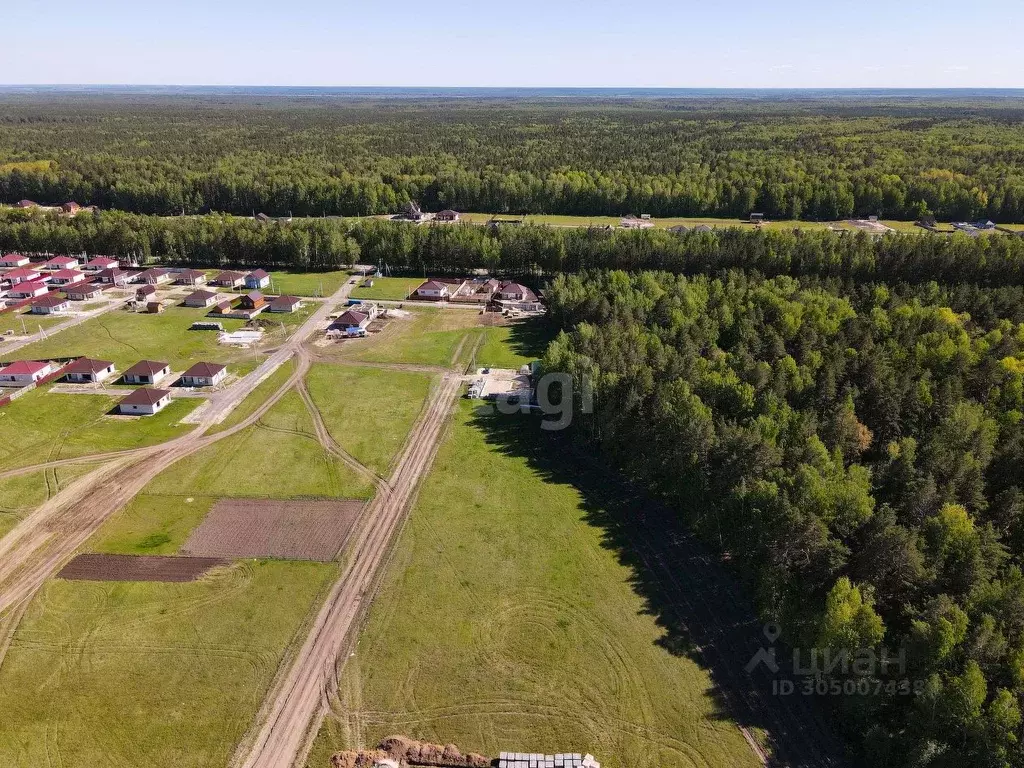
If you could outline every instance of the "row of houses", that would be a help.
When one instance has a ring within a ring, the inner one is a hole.
[[[59,370],[59,365],[48,361],[16,361],[0,369],[0,385],[11,386],[23,386],[35,383]],[[110,380],[116,373],[114,362],[87,358],[80,358],[64,367],[63,374],[68,382],[84,384],[88,383],[99,384]],[[171,375],[171,368],[168,362],[143,360],[136,363],[122,374],[123,383],[133,385],[157,385]],[[210,387],[218,385],[227,376],[226,366],[218,363],[200,362],[193,365],[179,377],[176,385],[186,387]]]
[[[492,305],[501,308],[508,306],[528,311],[538,311],[542,308],[538,298],[532,290],[521,284],[510,281],[503,282],[493,278],[475,278],[475,279],[452,282],[434,279],[425,281],[412,293],[411,298],[432,301],[468,302]]]

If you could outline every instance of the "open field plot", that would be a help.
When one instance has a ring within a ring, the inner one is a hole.
[[[447,367],[452,361],[462,341],[468,337],[470,330],[479,326],[481,317],[475,311],[459,309],[444,310],[432,307],[412,309],[407,316],[389,319],[383,330],[364,339],[347,340],[323,349],[322,353],[329,356],[337,355],[361,361],[384,363],[413,364]]]
[[[531,318],[526,320],[514,321],[507,325],[490,327],[482,330],[484,339],[476,354],[476,367],[517,368],[541,358],[548,343],[552,336],[552,331],[543,318]]]
[[[0,469],[8,469],[52,460],[71,458],[97,453],[135,448],[163,442],[185,434],[192,427],[180,424],[181,420],[199,404],[199,399],[176,399],[157,415],[141,418],[109,416],[118,399],[103,395],[76,395],[51,393],[44,388],[32,391],[0,410]]]
[[[402,277],[373,277],[373,287],[363,287],[364,279],[360,277],[360,284],[351,293],[351,298],[375,300],[392,300],[401,301],[407,298],[411,292],[424,282],[424,278],[416,277],[412,278]]]
[[[75,557],[57,574],[57,578],[66,580],[89,581],[140,581],[178,583],[194,581],[215,567],[227,566],[230,562],[222,558],[147,556],[137,556],[85,553]]]
[[[291,392],[275,405],[256,425],[220,441],[180,461],[156,477],[144,490],[145,494],[181,497],[185,488],[189,496],[275,498],[368,498],[373,492],[369,484],[326,452],[317,442],[312,420],[297,392]]]
[[[633,572],[605,542],[603,530],[587,521],[591,511],[576,486],[547,477],[491,433],[490,429],[537,429],[535,421],[520,427],[516,417],[477,417],[471,404],[463,402],[407,524],[357,649],[342,671],[338,707],[320,734],[307,766],[321,768],[334,748],[372,743],[395,731],[495,756],[500,750],[590,751],[611,768],[679,768],[697,766],[755,766],[757,762],[739,730],[719,709],[708,673],[683,653],[675,653],[661,643],[665,634],[630,580]]]
[[[13,331],[15,337],[35,333],[41,329],[47,331],[53,327],[69,320],[71,316],[66,314],[48,315],[39,315],[33,314],[27,309],[0,315],[0,332]],[[5,335],[5,339],[11,338]]]
[[[216,332],[188,330],[193,322],[206,319],[207,310],[173,307],[158,315],[115,310],[59,333],[46,340],[30,345],[17,352],[20,359],[43,359],[50,356],[59,357],[83,356],[114,361],[120,371],[142,359],[169,361],[172,371],[181,371],[196,362],[204,360],[230,364],[235,373],[243,373],[254,368],[252,352],[219,345]],[[245,324],[239,320],[223,320],[225,329],[232,332]]]
[[[422,409],[430,390],[432,378],[429,374],[319,363],[313,366],[307,376],[307,385],[310,395],[330,434],[339,445],[363,464],[382,475],[386,474]]]
[[[334,564],[287,562],[249,562],[215,570],[197,581],[187,583],[50,581],[30,606],[15,635],[0,672],[0,765],[77,767],[174,765],[180,768],[209,768],[228,765],[234,747],[257,712],[282,657],[338,572]]]
[[[83,475],[96,468],[96,465],[83,464],[62,466],[11,477],[0,480],[0,538],[4,535],[20,521],[23,517]]]
[[[227,499],[217,502],[198,528],[194,530],[181,551],[190,558],[206,557],[298,559],[328,562],[334,559],[344,544],[363,506],[363,502],[357,501]]]
[[[177,553],[194,528],[199,525],[217,499],[207,496],[150,495],[144,491],[106,522],[86,545],[85,550],[93,552],[132,555],[171,555]]]
[[[347,271],[340,271],[305,273],[280,271],[270,272],[272,293],[298,296],[300,297],[329,296],[338,290],[350,276]]]

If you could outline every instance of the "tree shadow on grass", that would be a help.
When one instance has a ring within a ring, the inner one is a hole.
[[[793,695],[778,695],[778,679],[794,679],[787,674],[785,660],[792,654],[780,645],[774,649],[781,670],[775,673],[762,663],[751,667],[759,652],[771,652],[775,639],[757,618],[753,605],[744,596],[738,583],[714,555],[689,533],[678,513],[618,478],[617,474],[574,449],[567,433],[541,431],[539,418],[518,415],[501,416],[482,408],[473,421],[489,443],[508,455],[525,459],[546,482],[573,486],[581,495],[586,521],[604,531],[602,542],[629,569],[631,586],[645,602],[645,612],[653,616],[663,632],[657,643],[672,655],[687,656],[710,673],[718,718],[768,732],[773,756],[767,764],[782,766],[844,766],[844,747],[828,726],[822,701],[800,694],[800,681]]]
[[[557,333],[557,329],[544,317],[532,317],[508,323],[509,337],[506,343],[515,354],[530,358],[541,359],[548,345]]]

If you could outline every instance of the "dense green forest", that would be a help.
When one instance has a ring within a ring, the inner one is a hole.
[[[888,691],[846,697],[837,720],[857,744],[864,765],[876,766],[1024,766],[1020,712],[1024,686],[1024,297],[1020,288],[914,286],[782,276],[768,279],[733,269],[716,276],[681,276],[663,272],[596,271],[556,277],[548,292],[553,319],[563,330],[548,350],[543,367],[592,382],[594,413],[577,413],[570,438],[670,503],[682,520],[731,557],[765,616],[780,621],[788,641],[798,647],[906,650],[907,677],[920,682],[917,696]]]
[[[0,250],[28,253],[89,253],[196,266],[258,266],[300,270],[325,270],[360,262],[385,266],[401,274],[463,275],[475,267],[541,284],[545,276],[597,267],[634,270],[655,269],[690,274],[734,268],[753,269],[767,276],[786,274],[867,280],[964,282],[995,286],[1024,284],[1024,238],[996,234],[989,236],[890,235],[876,240],[864,234],[727,228],[709,232],[690,231],[680,234],[659,230],[638,231],[530,226],[494,229],[470,225],[417,226],[383,220],[314,219],[264,224],[245,218],[224,216],[156,217],[110,211],[69,217],[10,209],[0,212]]]
[[[429,211],[449,207],[473,211],[596,215],[646,212],[656,216],[744,216],[756,209],[774,217],[831,220],[870,214],[907,221],[930,213],[942,220],[1024,221],[1024,101],[1016,98],[950,104],[936,99],[656,99],[440,99],[217,95],[145,95],[8,93],[0,95],[0,201],[76,202],[113,209],[160,214],[208,212],[307,216],[387,214],[412,199]]]

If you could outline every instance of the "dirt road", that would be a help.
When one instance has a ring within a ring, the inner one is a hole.
[[[180,459],[251,426],[305,376],[310,364],[307,356],[298,353],[306,339],[326,321],[332,307],[347,298],[352,286],[346,283],[311,315],[299,329],[252,373],[222,391],[211,396],[198,427],[187,435],[157,446],[109,454],[111,461],[81,478],[30,514],[0,540],[0,613],[27,600],[53,575],[111,514],[128,502],[159,473]],[[263,381],[283,364],[298,354],[298,364],[290,379],[252,414],[237,425],[212,435],[202,434],[210,427],[220,422]],[[57,461],[34,466],[36,470],[72,462]],[[92,461],[96,457],[83,457],[75,461]]]
[[[432,394],[427,408],[410,435],[390,481],[391,493],[378,495],[366,511],[360,529],[355,533],[347,564],[314,622],[309,635],[290,667],[279,676],[250,733],[241,743],[231,765],[246,768],[286,768],[305,756],[325,714],[327,700],[337,683],[336,662],[353,642],[362,615],[369,602],[396,533],[400,528],[422,477],[430,467],[461,380],[456,374],[446,374]]]

